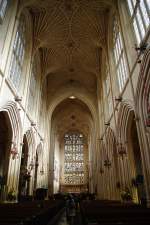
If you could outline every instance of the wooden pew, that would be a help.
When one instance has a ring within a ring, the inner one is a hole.
[[[0,225],[11,225],[9,224],[16,225],[41,225],[47,225],[52,218],[57,215],[58,212],[63,208],[64,208],[64,201],[60,200],[52,201],[42,201],[26,202],[22,203],[6,204],[0,204]]]
[[[127,225],[133,225],[137,224],[148,225],[150,224],[150,209],[141,207],[141,206],[134,204],[123,204],[118,202],[106,201],[107,202],[101,201],[82,201],[80,205],[81,212],[84,224],[88,224],[92,223],[106,225],[114,225],[118,224]]]

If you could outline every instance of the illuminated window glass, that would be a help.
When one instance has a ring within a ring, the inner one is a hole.
[[[113,37],[113,48],[115,61],[117,73],[117,75],[119,86],[119,87],[120,92],[123,88],[125,84],[128,77],[127,66],[126,59],[124,51],[122,38],[117,21],[116,18],[114,22]]]
[[[84,144],[83,140],[84,138],[82,134],[66,134],[64,138],[65,145],[64,146],[64,172],[65,184],[83,184],[84,182]]]
[[[108,97],[108,107],[109,115],[110,117],[113,111],[112,104],[112,100],[110,94]]]
[[[108,120],[112,113],[112,102],[110,88],[110,74],[107,64],[106,65],[106,73],[105,71],[106,75],[106,78],[104,83],[105,93],[106,93],[105,98],[106,107],[106,111],[108,110],[109,113],[106,115],[108,115],[108,119],[107,117]]]
[[[37,71],[36,63],[34,60],[34,63],[32,65],[31,77],[30,81],[29,92],[28,105],[28,109],[31,113],[32,111],[33,113],[35,104],[36,98],[36,87],[37,83],[36,79]]]
[[[13,46],[13,48],[10,67],[9,73],[9,77],[12,82],[17,90],[19,89],[21,77],[23,66],[25,50],[25,24],[24,17],[21,17],[19,23],[15,38]]]
[[[142,0],[138,1],[134,0],[127,0],[129,10],[132,20],[133,26],[137,41],[137,42],[139,45],[145,36],[150,26],[150,1],[148,0]]]
[[[107,68],[106,71],[106,78],[105,83],[106,91],[106,95],[108,95],[110,91],[110,77],[108,67],[105,68]]]
[[[7,6],[8,2],[7,0],[0,0],[0,22],[1,24],[4,18]]]

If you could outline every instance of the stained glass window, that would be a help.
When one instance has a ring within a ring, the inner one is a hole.
[[[150,27],[150,0],[137,0],[139,1],[133,0],[127,0],[129,11],[132,20],[133,26],[135,33],[138,45],[139,45],[145,36],[149,27]]]
[[[114,54],[115,61],[117,73],[118,80],[120,92],[122,90],[125,84],[128,77],[127,66],[126,59],[124,51],[122,36],[120,31],[117,19],[115,19],[114,22],[113,36]]]
[[[10,67],[9,73],[9,77],[12,82],[17,90],[19,89],[21,77],[23,66],[25,50],[25,21],[23,15],[20,19],[18,27],[15,38],[13,46],[13,48]]]
[[[0,22],[1,24],[4,18],[7,6],[8,2],[7,0],[0,0]]]
[[[66,134],[64,138],[65,145],[64,146],[64,174],[65,184],[83,184],[84,182],[84,138],[82,134]]]

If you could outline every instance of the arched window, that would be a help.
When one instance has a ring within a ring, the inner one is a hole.
[[[29,92],[28,103],[28,109],[31,114],[34,112],[34,108],[36,104],[35,105],[36,97],[36,91],[37,81],[36,79],[37,75],[37,71],[36,60],[34,60],[34,62],[32,64],[31,76],[29,88]]]
[[[44,114],[45,108],[45,103],[44,98],[45,100],[45,95],[44,88],[42,89],[40,94],[41,94],[40,98],[39,111],[39,117],[38,121],[39,127],[41,133],[43,132],[44,124],[44,120],[45,122],[44,118],[45,118]]]
[[[0,0],[0,25],[2,23],[4,18],[7,6],[8,2],[7,0]]]
[[[9,77],[12,82],[17,90],[19,89],[21,77],[23,66],[25,50],[25,46],[26,42],[25,37],[25,21],[23,16],[21,16],[17,30],[13,46],[13,50],[12,52],[10,68],[9,73]]]
[[[74,133],[72,134],[66,134],[64,138],[65,145],[64,146],[64,174],[65,184],[75,184],[75,185],[84,183],[84,138],[82,134]]]
[[[106,73],[105,71],[106,75],[105,84],[104,83],[105,89],[105,94],[106,92],[105,97],[106,98],[105,103],[107,100],[107,105],[109,113],[108,117],[109,116],[110,117],[112,113],[112,102],[110,88],[110,74],[107,64],[106,65]]]
[[[106,65],[106,78],[105,82],[106,92],[107,97],[108,96],[110,92],[110,77],[108,68]]]
[[[114,20],[113,35],[113,49],[115,61],[117,73],[117,76],[119,85],[119,89],[121,92],[125,84],[128,77],[127,67],[126,58],[125,56],[123,42],[121,33],[119,27],[117,19]]]
[[[137,41],[137,42],[139,45],[145,36],[149,27],[150,27],[150,1],[148,0],[137,0],[139,1],[133,0],[127,0],[129,10],[135,33]]]

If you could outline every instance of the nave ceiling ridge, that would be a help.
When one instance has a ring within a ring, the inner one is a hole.
[[[73,80],[79,84],[79,83],[94,95],[96,94],[96,78],[100,75],[101,67],[101,59],[102,49],[107,49],[107,31],[108,21],[107,19],[110,7],[111,9],[114,4],[115,0],[42,0],[32,0],[26,1],[22,0],[22,4],[30,11],[33,19],[33,47],[35,52],[40,49],[42,69],[43,80],[48,79],[48,87],[49,95],[54,95],[54,87],[55,85],[55,90],[59,88],[63,85],[67,85],[68,81]],[[57,82],[59,78],[61,81]]]
[[[57,63],[62,65],[61,66],[71,64],[78,58],[82,60],[82,57],[85,65],[93,60],[93,69],[95,73],[99,72],[99,69],[95,71],[98,66],[99,57],[97,57],[96,49],[106,45],[106,23],[105,16],[103,13],[104,9],[106,9],[111,6],[113,1],[33,1],[31,4],[31,0],[28,7],[33,17],[34,29],[34,49],[43,48],[50,48],[54,50],[49,52],[47,55],[49,63],[51,58],[53,62],[57,57]],[[60,59],[65,57],[65,64]],[[89,10],[89,4],[92,4]],[[98,62],[96,66],[94,62]],[[67,8],[70,6],[72,8]],[[58,52],[60,53],[53,53]]]
[[[74,132],[78,131],[82,132],[86,137],[88,137],[90,130],[92,126],[92,118],[91,114],[89,110],[85,104],[79,100],[75,99],[76,100],[66,99],[57,106],[53,114],[53,117],[52,121],[54,122],[55,126],[55,130],[57,134],[61,137],[63,137],[66,132],[70,131]]]

